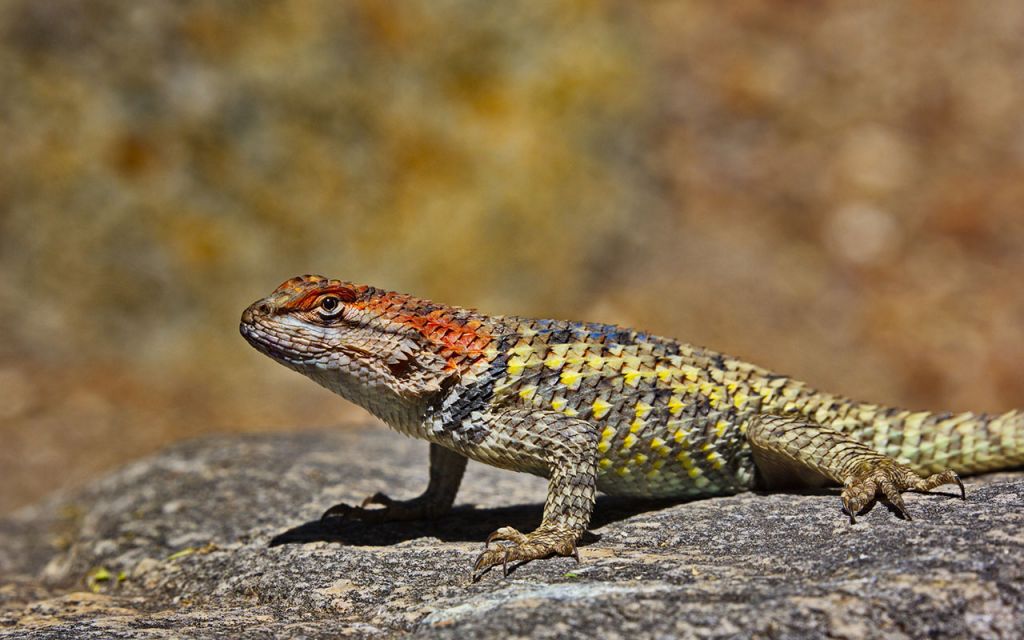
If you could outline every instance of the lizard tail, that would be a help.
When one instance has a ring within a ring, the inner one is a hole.
[[[882,453],[906,462],[920,473],[937,473],[949,468],[963,475],[1024,466],[1024,412],[1017,410],[995,415],[967,413],[949,414],[899,412],[874,422],[853,436]]]

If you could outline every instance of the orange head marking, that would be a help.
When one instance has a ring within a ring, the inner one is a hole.
[[[358,296],[357,292],[353,286],[338,280],[329,280],[323,276],[313,275],[305,275],[290,279],[278,286],[274,293],[286,298],[280,308],[295,311],[308,311],[314,309],[325,296],[335,296],[343,302],[354,302]]]
[[[425,338],[439,347],[443,356],[448,360],[449,369],[459,368],[459,364],[467,359],[474,361],[482,356],[482,351],[493,338],[482,329],[479,322],[471,321],[464,324],[451,317],[445,310],[438,309],[423,315],[403,315],[396,319],[403,324],[416,330]]]
[[[338,284],[334,284],[320,288],[313,289],[294,299],[287,304],[286,308],[294,310],[308,311],[314,309],[324,297],[333,295],[337,297],[343,302],[353,302],[356,298],[356,294],[354,290],[346,286]]]

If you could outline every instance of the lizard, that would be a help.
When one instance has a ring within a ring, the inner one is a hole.
[[[1024,465],[1024,411],[990,414],[913,411],[860,402],[817,390],[803,382],[712,350],[616,325],[495,315],[317,275],[292,277],[242,312],[241,335],[260,352],[369,411],[399,433],[429,441],[429,482],[422,495],[397,501],[378,491],[359,506],[334,505],[322,517],[378,522],[438,518],[452,508],[468,459],[549,479],[541,524],[530,533],[503,526],[490,535],[472,567],[473,580],[499,564],[506,576],[509,564],[554,556],[578,556],[577,544],[589,526],[597,492],[643,499],[688,499],[762,489],[840,486],[842,508],[852,522],[878,498],[888,502],[899,517],[910,519],[901,494],[955,484],[967,499],[960,476]]]

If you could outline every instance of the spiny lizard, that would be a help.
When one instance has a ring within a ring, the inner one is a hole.
[[[900,492],[924,491],[955,482],[966,496],[957,473],[975,473],[1024,464],[1024,414],[1016,411],[998,415],[915,412],[852,401],[720,353],[615,325],[489,315],[371,287],[310,275],[290,279],[242,313],[241,334],[258,350],[364,408],[396,430],[430,442],[430,472],[427,490],[417,498],[397,502],[378,492],[359,507],[335,505],[323,515],[371,521],[435,518],[451,508],[468,458],[550,479],[541,526],[527,534],[505,526],[492,533],[474,566],[475,577],[492,566],[556,555],[576,555],[576,545],[590,523],[596,493],[647,498],[679,498],[730,494],[758,488],[842,486],[841,501],[851,520],[879,496],[909,520]]]

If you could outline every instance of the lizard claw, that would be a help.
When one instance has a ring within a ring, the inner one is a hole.
[[[928,492],[935,488],[945,484],[955,484],[959,486],[962,499],[966,500],[965,487],[957,474],[952,469],[923,478],[905,465],[891,460],[881,460],[847,481],[841,496],[844,509],[849,515],[851,524],[856,523],[855,516],[865,508],[881,494],[903,519],[913,520],[907,509],[901,495],[906,490]]]
[[[554,555],[569,556],[580,562],[574,534],[567,530],[547,530],[539,529],[526,535],[512,527],[502,527],[486,538],[484,551],[475,560],[471,577],[473,582],[477,581],[491,568],[500,564],[505,578],[509,572],[509,564],[517,562],[522,563]],[[491,548],[491,542],[504,542]]]
[[[478,556],[474,563],[471,575],[472,582],[476,582],[494,566],[501,564],[502,568],[503,577],[507,577],[509,572],[508,567],[510,560],[514,561],[518,559],[515,555],[515,547],[508,545],[501,545],[494,548],[487,549]]]

